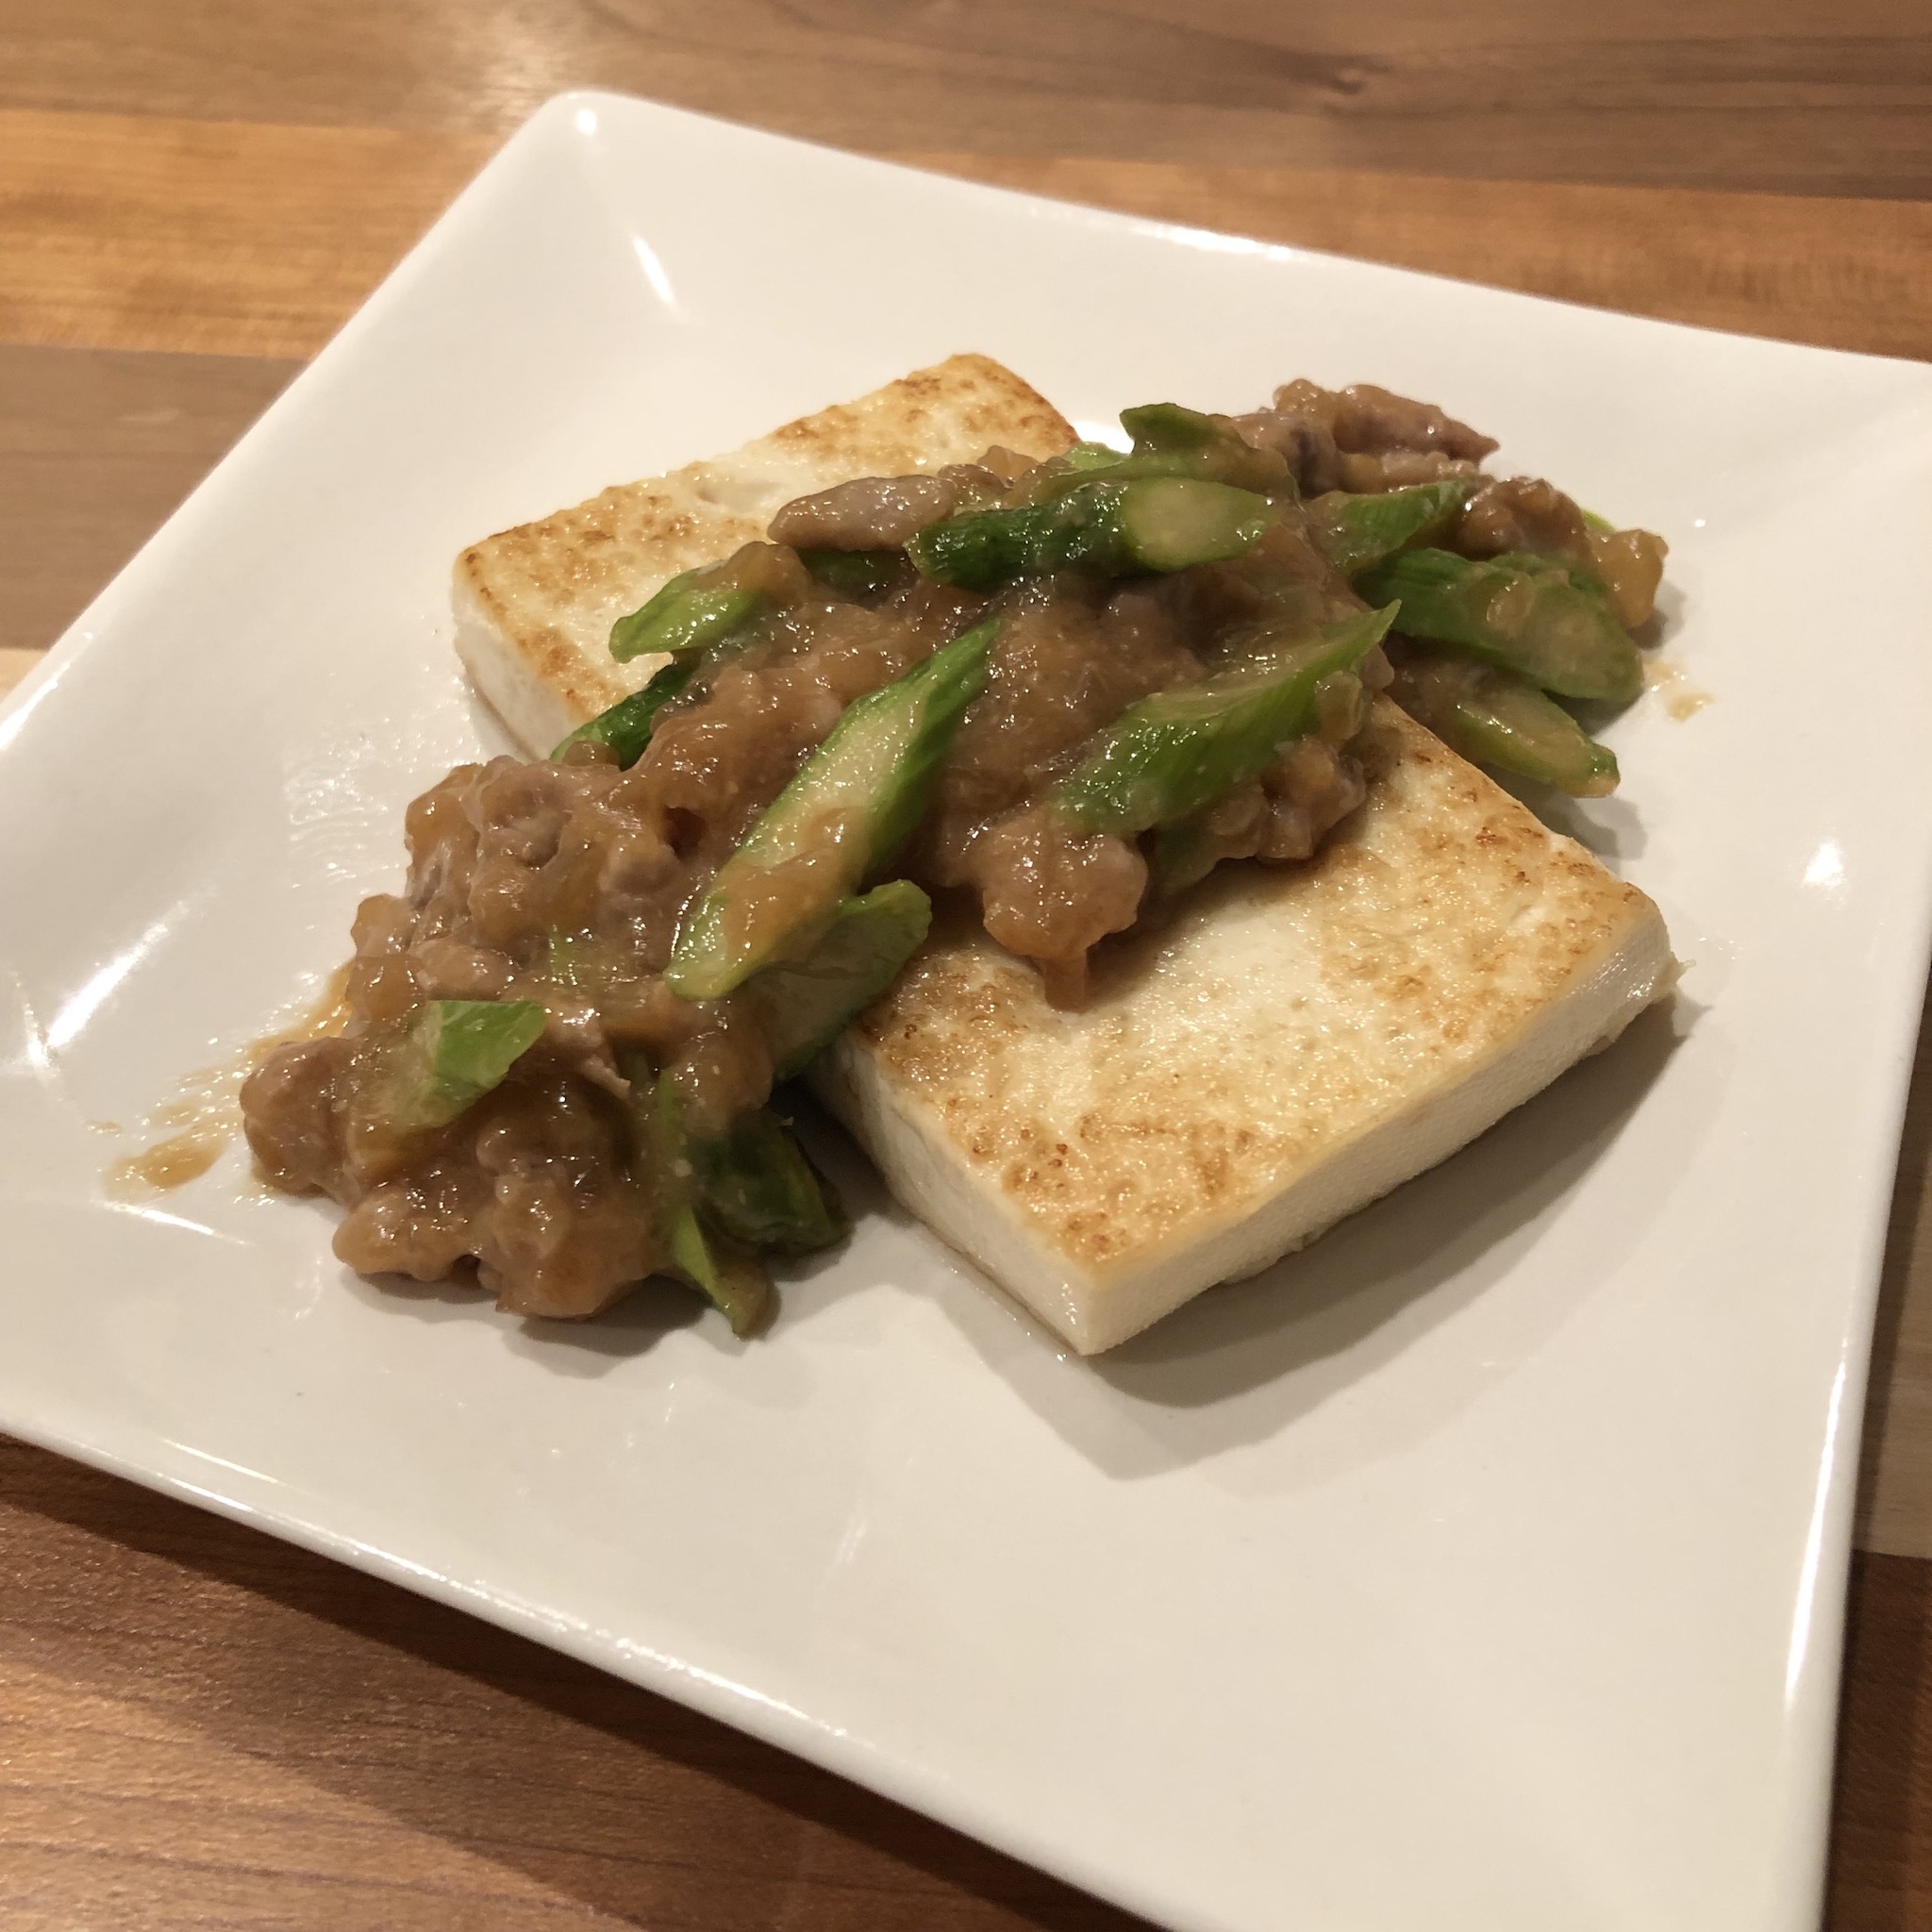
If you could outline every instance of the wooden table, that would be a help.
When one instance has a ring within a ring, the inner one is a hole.
[[[1388,0],[1320,11],[1244,0],[768,4],[768,0],[341,0],[327,8],[265,0],[0,0],[0,679],[19,675],[348,312],[508,129],[561,87],[607,85],[989,179],[1681,319],[1890,354],[1932,357],[1932,20],[1921,0],[1717,0],[1675,9],[1639,0],[1554,9],[1528,0]],[[643,1692],[325,1561],[20,1445],[0,1441],[0,1923],[15,1932],[208,1925],[329,1928],[638,1926],[702,1932],[1127,1927],[1127,1918],[949,1832]],[[1829,1911],[1835,1932],[1932,1926],[1932,1069],[1922,1052],[1894,1210],[1862,1472]]]

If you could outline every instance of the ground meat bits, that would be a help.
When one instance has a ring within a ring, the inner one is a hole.
[[[1277,390],[1272,408],[1234,419],[1241,433],[1257,446],[1275,449],[1289,458],[1304,496],[1339,489],[1362,494],[1459,475],[1474,476],[1497,443],[1437,408],[1366,383],[1332,392],[1300,378]]]
[[[929,475],[858,479],[792,502],[779,510],[769,528],[772,541],[803,549],[827,548],[855,551],[897,548],[928,525],[977,504],[996,502],[1005,488],[1003,476],[981,465],[954,465]]]
[[[1661,540],[1648,531],[1592,529],[1576,503],[1545,480],[1519,477],[1488,482],[1472,497],[1454,534],[1453,547],[1472,558],[1523,551],[1554,558],[1591,575],[1604,586],[1619,623],[1633,630],[1649,619],[1667,551]]]

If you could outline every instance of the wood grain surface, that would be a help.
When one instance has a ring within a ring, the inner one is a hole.
[[[1932,357],[1932,20],[1922,0],[1548,8],[1515,0],[1320,9],[1238,0],[1209,4],[688,0],[0,0],[0,687],[26,667],[407,248],[510,125],[559,87],[612,86],[1006,185],[1694,322],[1888,353]],[[1134,1922],[995,1854],[646,1693],[317,1558],[31,1449],[0,1441],[0,1925],[28,1932],[218,1925],[308,1928],[635,1926],[702,1932],[1121,1928]],[[1888,1249],[1860,1489],[1828,1916],[1833,1932],[1932,1927],[1932,1053],[1922,1040]]]
[[[1252,0],[8,0],[0,25],[0,106],[289,124],[504,131],[564,88],[606,86],[868,152],[944,146],[959,151],[1759,190],[1807,194],[1932,198],[1932,24],[1922,0],[1597,0],[1588,8],[1536,0],[1372,0],[1347,8]]]
[[[494,139],[436,130],[293,126],[0,109],[1,341],[303,358],[313,354],[401,257],[495,145]],[[1932,204],[1224,165],[1001,156],[916,149],[891,158],[1024,191],[1702,325],[1890,355],[1932,356]]]
[[[949,1932],[1125,1932],[1140,1922],[810,1766],[588,1667],[347,1569],[42,1453],[0,1441],[0,1539],[9,1574],[0,1608],[0,1921],[11,1932],[145,1932],[206,1924],[281,1924],[289,1898],[316,1895],[303,1924],[349,1928],[618,1926]]]
[[[168,1932],[203,1925],[312,1926],[329,1932],[640,1926],[655,1932],[1130,1932],[1142,1923],[822,1772],[573,1660],[352,1571],[45,1454],[0,1441],[0,1540],[8,1577],[0,1598],[0,1923],[10,1932]],[[1830,1923],[1837,1932],[1902,1932],[1932,1922],[1932,1565],[1867,1556],[1855,1564]]]
[[[271,359],[24,349],[0,342],[0,648],[23,654],[58,637],[282,388],[299,364]]]

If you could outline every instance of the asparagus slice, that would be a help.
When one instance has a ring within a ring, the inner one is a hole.
[[[1124,411],[1120,420],[1133,438],[1133,449],[1125,454],[1102,443],[1077,442],[1033,475],[1023,487],[1024,503],[1036,505],[1063,496],[1087,482],[1124,482],[1158,477],[1189,478],[1221,483],[1271,497],[1294,497],[1294,485],[1286,460],[1279,453],[1252,446],[1225,422],[1169,402]]]
[[[1620,781],[1617,762],[1611,750],[1590,738],[1572,715],[1534,687],[1514,675],[1479,662],[1418,651],[1397,667],[1390,695],[1467,758],[1553,785],[1573,795],[1592,797],[1609,794]]]
[[[403,1039],[390,1102],[392,1117],[403,1125],[437,1127],[449,1124],[496,1085],[542,1033],[548,1015],[540,1002],[437,1000],[420,1007]]]
[[[827,932],[808,956],[793,964],[770,966],[748,981],[743,993],[758,1008],[772,1049],[776,1078],[787,1079],[799,1073],[888,988],[930,928],[931,904],[924,891],[909,881],[893,879],[862,897],[849,897],[841,904]]]
[[[1120,420],[1133,439],[1133,453],[1116,464],[1112,474],[1123,476],[1164,475],[1197,477],[1293,501],[1297,491],[1287,459],[1281,453],[1251,444],[1225,421],[1171,403],[1158,403],[1123,410]]]
[[[699,1291],[726,1316],[735,1336],[747,1337],[759,1324],[771,1304],[773,1292],[769,1275],[753,1251],[705,1227],[698,1211],[699,1183],[675,1086],[669,1074],[654,1077],[640,1057],[626,1057],[625,1070],[632,1082],[633,1122],[641,1158],[640,1178],[652,1196],[655,1215],[669,1253],[670,1272]]]
[[[1172,402],[1163,402],[1134,407],[1122,411],[1119,420],[1132,440],[1135,455],[1160,452],[1186,453],[1215,449],[1230,440],[1240,440],[1209,415]]]
[[[719,1140],[691,1142],[690,1157],[699,1191],[699,1220],[744,1247],[799,1256],[819,1251],[840,1241],[850,1227],[841,1205],[811,1166],[794,1139],[770,1108],[760,1108],[735,1123],[728,1134]]]
[[[1171,898],[1206,877],[1219,860],[1219,848],[1213,844],[1205,824],[1207,808],[1158,827],[1150,858],[1150,880],[1157,893]]]
[[[1386,633],[1396,612],[1393,606],[1329,625],[1317,638],[1257,654],[1256,660],[1196,684],[1158,692],[1130,708],[1051,795],[1055,808],[1076,829],[1130,836],[1189,817],[1231,788],[1258,774],[1281,744],[1306,731],[1312,722],[1316,687],[1332,673],[1353,670]]]
[[[570,733],[552,752],[552,759],[560,758],[573,743],[596,741],[611,747],[623,768],[633,766],[648,745],[659,710],[685,690],[698,667],[698,658],[694,655],[668,662],[641,688]]]
[[[1466,480],[1451,478],[1374,494],[1355,495],[1336,491],[1316,498],[1307,506],[1312,535],[1338,570],[1348,576],[1383,562],[1409,545],[1433,540],[1444,534],[1472,495],[1472,485]]]
[[[712,566],[703,566],[675,575],[639,609],[616,621],[608,642],[612,658],[622,662],[644,654],[693,655],[724,639],[765,609],[769,600],[756,591],[737,587],[710,587],[703,581]]]
[[[1453,646],[1562,696],[1624,705],[1642,690],[1641,656],[1600,593],[1579,584],[1560,566],[1518,552],[1476,562],[1436,548],[1406,551],[1359,577],[1356,589],[1377,604],[1399,599],[1403,633]]]
[[[924,576],[974,591],[989,592],[1020,576],[1070,569],[1099,577],[1170,571],[1243,555],[1275,516],[1265,497],[1220,483],[1185,476],[1158,475],[1129,480],[1083,480],[1052,501],[1017,508],[971,512],[943,520],[914,535],[907,551]]]
[[[667,1237],[673,1271],[726,1316],[734,1335],[743,1340],[756,1331],[774,1298],[769,1274],[755,1254],[706,1229],[689,1204],[680,1204],[673,1212]]]
[[[997,621],[978,625],[894,680],[853,704],[814,756],[756,824],[682,923],[664,978],[675,992],[692,1000],[722,997],[766,965],[808,953],[833,924],[841,900],[896,852],[924,811],[939,768],[965,708],[983,689]]]
[[[357,1172],[366,1180],[377,1180],[400,1168],[432,1138],[499,1084],[542,1032],[548,1016],[539,1001],[438,1001],[425,1003],[381,1054],[374,1074],[354,1095],[345,1127]]]
[[[856,596],[870,594],[888,586],[902,565],[903,552],[891,549],[848,551],[825,548],[812,548],[799,551],[800,559],[813,578],[829,587]]]
[[[1081,440],[1061,453],[1059,459],[1071,472],[1089,472],[1110,468],[1123,460],[1124,453],[1108,444]]]

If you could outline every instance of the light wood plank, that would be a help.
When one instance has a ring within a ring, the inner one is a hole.
[[[919,164],[1038,193],[1694,325],[1888,355],[1932,358],[1932,202],[1831,199],[1375,174],[1170,165],[1129,160],[1039,159],[930,153],[907,156]]]
[[[1144,1932],[1139,1922],[798,1761],[567,1658],[301,1551],[32,1449],[0,1441],[0,1923],[18,1932],[183,1932],[211,1924],[279,1926],[285,1932],[459,1932],[644,1926],[699,1932]],[[1835,1831],[1830,1932],[1876,1932],[1932,1924],[1932,1564],[1864,1557],[1854,1565]]]
[[[310,357],[372,291],[498,143],[487,137],[358,128],[278,127],[96,115],[0,112],[0,341],[300,358]]]
[[[208,1924],[538,1932],[539,1927],[679,1927],[697,1932],[1135,1932],[1141,1922],[839,1779],[597,1671],[309,1554],[23,1445],[0,1441],[0,1921],[12,1932],[171,1932]]]
[[[0,343],[0,681],[21,674],[25,651],[52,642],[284,386],[299,365],[285,361],[25,348]]]
[[[0,341],[242,355],[310,356],[345,319],[488,155],[490,138],[432,132],[262,125],[14,111],[0,113],[0,250],[10,265],[0,289]],[[1669,318],[1881,353],[1932,357],[1932,203],[1855,201],[1116,160],[1030,158],[918,149],[905,159],[1029,191]]]
[[[42,650],[10,646],[0,646],[0,697],[4,697],[25,677],[27,672],[42,656]]]
[[[1156,160],[1931,198],[1932,24],[1922,0],[1593,0],[1589,7],[1535,0],[1359,0],[1348,7],[1283,6],[1279,0],[978,0],[913,6],[891,0],[800,7],[784,0],[651,0],[651,5],[531,5],[528,0],[338,0],[327,6],[208,0],[8,0],[0,106],[504,132],[558,89],[597,84],[865,151],[927,146],[995,154],[1128,156]]]

